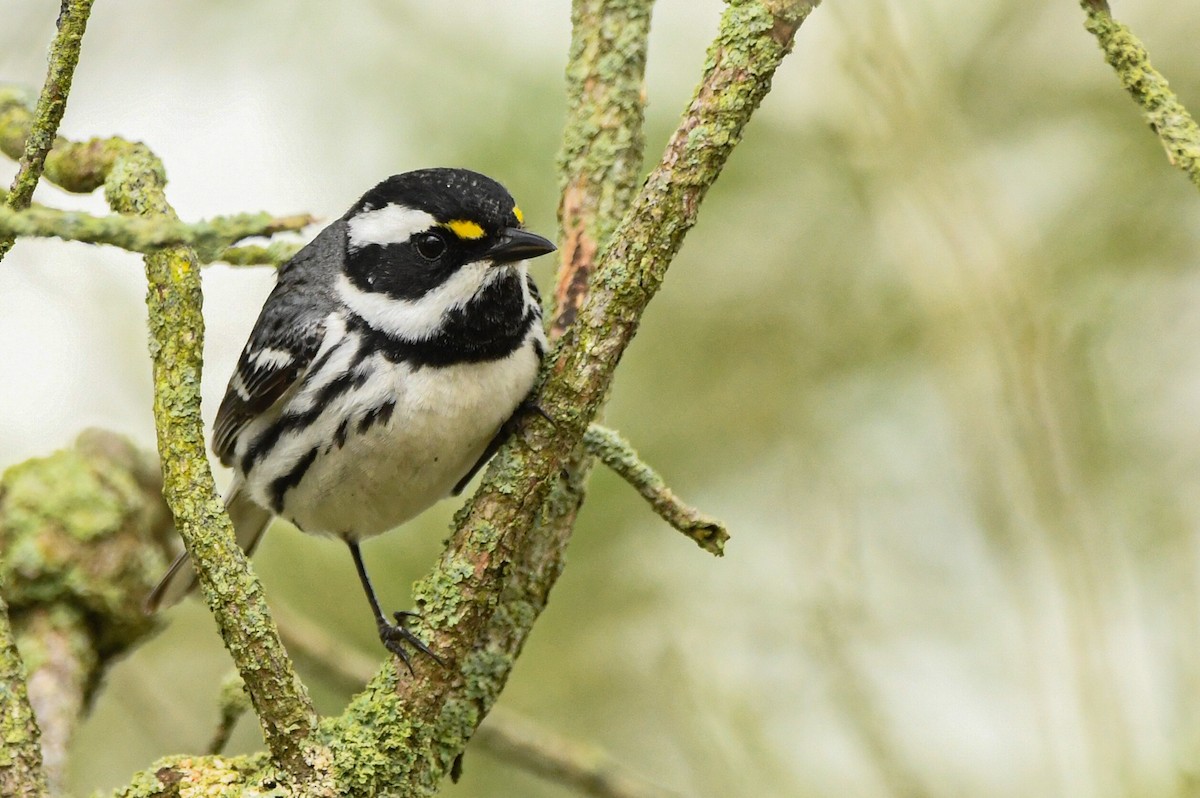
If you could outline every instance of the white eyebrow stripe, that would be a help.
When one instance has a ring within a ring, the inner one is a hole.
[[[437,224],[436,219],[429,213],[396,204],[390,204],[381,208],[360,212],[348,220],[348,244],[351,251],[373,244],[382,245],[401,243],[408,240],[413,234],[431,228]]]

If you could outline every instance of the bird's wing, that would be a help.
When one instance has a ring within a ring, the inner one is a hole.
[[[249,423],[281,399],[309,367],[322,342],[327,316],[337,307],[333,285],[345,257],[344,223],[336,221],[280,269],[278,283],[265,303],[229,383],[214,424],[213,450],[224,465],[232,465],[239,435]]]

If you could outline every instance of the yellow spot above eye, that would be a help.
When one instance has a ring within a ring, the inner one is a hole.
[[[512,211],[517,220],[520,225],[524,225],[524,214],[518,206],[514,206]]]
[[[451,220],[445,224],[458,238],[466,240],[475,240],[485,237],[485,230],[477,223],[469,220]]]

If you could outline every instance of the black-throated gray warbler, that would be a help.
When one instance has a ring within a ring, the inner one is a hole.
[[[546,347],[538,294],[523,260],[555,251],[551,241],[523,229],[523,215],[506,189],[486,176],[461,169],[427,169],[394,176],[377,185],[279,270],[277,285],[268,297],[232,376],[215,421],[213,448],[222,463],[236,471],[226,502],[240,546],[251,552],[274,516],[284,517],[305,532],[338,537],[348,544],[385,647],[409,663],[404,641],[433,655],[403,624],[409,613],[395,613],[395,625],[384,618],[362,560],[358,541],[401,525],[447,495],[459,492],[501,443],[507,423],[531,391]],[[196,582],[183,553],[146,601],[149,610],[178,601]]]

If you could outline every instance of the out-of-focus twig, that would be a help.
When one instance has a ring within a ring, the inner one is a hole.
[[[584,444],[588,451],[616,473],[636,490],[665,521],[692,540],[703,549],[717,556],[722,556],[729,537],[726,527],[719,521],[682,502],[666,484],[660,475],[640,458],[629,442],[613,430],[597,424],[591,424],[584,437]]]
[[[1113,19],[1105,0],[1080,0],[1087,15],[1085,26],[1097,39],[1107,61],[1117,73],[1123,86],[1142,110],[1144,117],[1163,145],[1169,162],[1186,173],[1194,184],[1200,189],[1200,128],[1169,86],[1166,78],[1151,65],[1146,49],[1127,27]]]
[[[218,698],[219,721],[206,751],[210,755],[218,755],[222,753],[238,721],[252,706],[243,681],[239,673],[233,671],[222,682]]]
[[[42,174],[47,156],[53,146],[64,112],[93,0],[64,0],[60,7],[56,35],[51,44],[47,76],[35,108],[30,133],[25,141],[17,172],[5,201],[9,209],[19,210],[28,207],[37,184]],[[0,261],[14,244],[15,237],[0,232]]]
[[[0,575],[20,651],[27,665],[27,693],[41,731],[41,755],[49,790],[56,795],[65,791],[69,744],[107,664],[152,633],[156,624],[141,611],[142,600],[166,562],[164,542],[171,518],[161,496],[161,477],[155,459],[142,453],[120,436],[95,429],[82,433],[73,448],[11,466],[0,478]],[[17,686],[11,679],[0,677],[0,691]]]
[[[516,713],[497,705],[476,731],[473,741],[489,753],[515,766],[597,798],[668,798],[677,794],[653,785],[634,774],[600,747],[567,739]],[[373,676],[379,665],[377,660],[334,639],[318,625],[288,607],[273,603],[273,612],[282,637],[293,656],[308,663],[347,692],[357,692]]]
[[[275,241],[266,246],[252,245],[245,245],[230,247],[219,253],[215,260],[235,266],[249,266],[264,265],[279,266],[287,261],[298,252],[302,245],[286,241]]]

